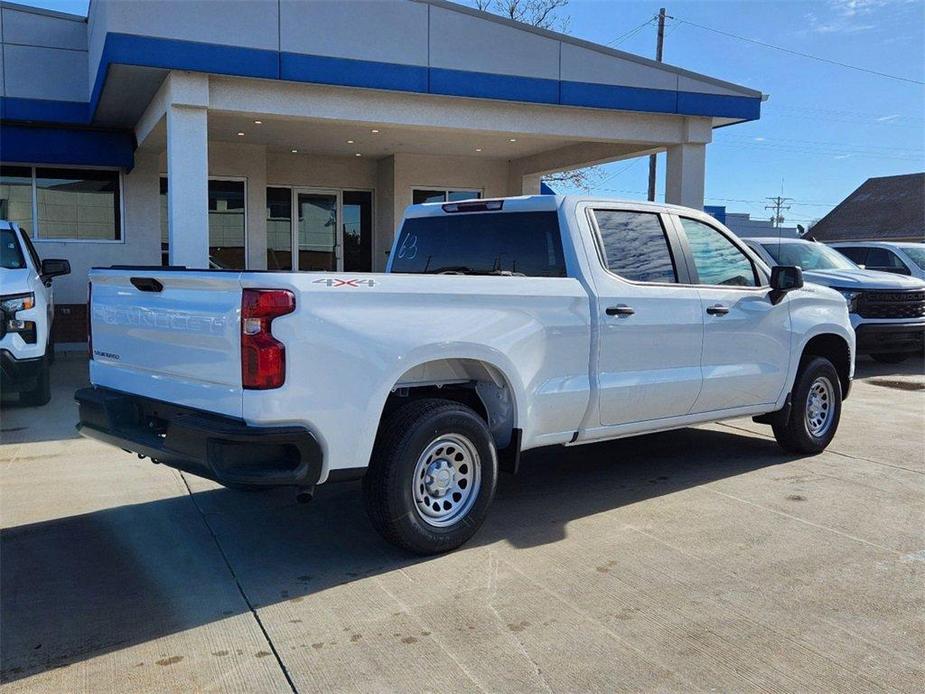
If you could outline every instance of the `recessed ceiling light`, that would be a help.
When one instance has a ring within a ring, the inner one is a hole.
[[[373,129],[372,128],[371,133],[376,134],[378,134],[380,131],[377,129]]]
[[[361,157],[362,155],[362,154],[358,152],[354,154],[356,155],[354,156],[358,157]]]
[[[348,144],[354,144],[355,141],[351,139],[349,139],[345,142]]]
[[[297,153],[300,151],[297,149],[291,149],[291,153]]]
[[[237,135],[242,137],[246,135],[245,134],[244,132],[238,132]]]
[[[512,142],[512,143],[517,141],[517,139],[515,138],[510,138],[509,141]]]
[[[254,124],[258,125],[262,125],[264,123],[260,120],[256,120],[255,119]]]

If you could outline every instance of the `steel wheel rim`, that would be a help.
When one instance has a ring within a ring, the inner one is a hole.
[[[804,419],[806,428],[810,435],[818,438],[824,435],[830,429],[834,417],[835,403],[835,391],[831,381],[827,377],[819,376],[812,383],[806,398]]]
[[[477,499],[481,481],[480,459],[475,445],[465,436],[453,433],[441,435],[425,447],[416,464],[411,482],[415,510],[420,518],[429,525],[436,527],[446,527],[454,524],[467,515]]]

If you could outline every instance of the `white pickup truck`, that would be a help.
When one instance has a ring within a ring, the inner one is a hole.
[[[854,336],[844,298],[832,289],[803,284],[799,267],[769,267],[714,219],[693,209],[580,197],[532,196],[409,206],[383,274],[308,273],[116,267],[91,271],[91,387],[77,392],[81,433],[232,487],[292,485],[309,495],[316,484],[361,477],[370,521],[387,540],[416,553],[444,552],[465,542],[479,527],[493,498],[499,469],[516,471],[521,451],[549,445],[577,445],[747,415],[772,425],[778,441],[787,450],[816,454],[832,440],[853,373]]]

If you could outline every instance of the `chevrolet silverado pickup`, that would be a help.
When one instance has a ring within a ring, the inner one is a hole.
[[[852,260],[823,243],[800,239],[750,238],[744,242],[770,265],[800,265],[806,281],[834,289],[844,296],[856,337],[856,354],[865,354],[882,363],[899,363],[914,354],[921,352],[925,346],[925,282],[917,278],[859,267]]]
[[[679,207],[582,197],[544,195],[409,206],[394,241],[385,274],[236,271],[149,267],[94,269],[90,275],[90,387],[77,392],[80,433],[231,487],[294,486],[307,495],[322,482],[361,478],[366,509],[372,524],[389,542],[422,555],[454,549],[475,534],[492,501],[499,471],[516,471],[522,451],[553,445],[574,446],[746,415],[771,425],[778,442],[787,450],[810,454],[823,450],[834,436],[853,373],[855,339],[844,298],[831,289],[803,283],[799,267],[769,267],[727,229],[702,212]]]
[[[51,398],[50,379],[50,367],[54,359],[54,345],[52,339],[52,326],[54,315],[53,278],[70,273],[69,261],[61,259],[49,259],[41,260],[29,236],[14,222],[0,220],[0,389],[4,392],[18,392],[21,405],[38,406],[47,404]]]

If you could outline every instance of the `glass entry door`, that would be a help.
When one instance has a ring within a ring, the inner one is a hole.
[[[294,244],[297,249],[297,270],[306,271],[334,271],[342,269],[342,241],[339,220],[341,215],[340,195],[339,191],[314,190],[296,189],[295,193],[297,214],[294,232]]]

